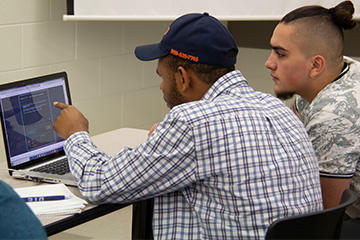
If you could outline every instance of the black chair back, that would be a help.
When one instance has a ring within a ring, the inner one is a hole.
[[[343,219],[346,207],[355,202],[357,198],[357,194],[353,190],[347,189],[343,192],[340,204],[338,206],[320,211],[304,214],[279,219],[272,223],[268,229],[265,238],[266,240],[275,239],[340,239],[340,237]]]

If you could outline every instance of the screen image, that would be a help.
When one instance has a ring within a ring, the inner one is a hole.
[[[53,106],[53,102],[56,101],[68,103],[65,92],[65,85],[63,79],[57,79],[46,82],[30,85],[2,91],[1,96],[2,120],[6,135],[6,140],[8,144],[8,153],[11,159],[12,165],[17,165],[27,161],[35,159],[54,152],[62,150],[63,140],[53,129],[53,124],[59,115],[61,110]]]

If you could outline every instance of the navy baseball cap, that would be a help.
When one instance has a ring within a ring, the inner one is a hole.
[[[207,13],[202,14],[196,13],[190,13],[182,16],[178,18],[170,25],[159,43],[141,46],[138,46],[135,50],[135,54],[137,58],[143,61],[148,61],[157,59],[171,54],[171,55],[197,63],[227,67],[231,66],[235,64],[238,51],[236,43],[233,37],[226,27],[218,20]]]

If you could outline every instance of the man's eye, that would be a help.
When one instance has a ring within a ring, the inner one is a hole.
[[[283,57],[285,55],[283,53],[276,51],[276,55],[279,57]]]

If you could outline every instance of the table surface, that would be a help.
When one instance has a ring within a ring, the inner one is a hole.
[[[148,131],[144,130],[137,129],[131,128],[121,128],[116,130],[115,130],[101,134],[92,137],[93,141],[97,147],[105,152],[110,155],[114,155],[118,152],[125,147],[129,147],[133,148],[144,142],[147,138]],[[48,184],[50,183],[38,183],[30,181],[12,178],[6,170],[0,170],[0,179],[7,183],[14,188],[35,186],[39,185]],[[59,222],[59,224],[63,224],[70,216],[47,216],[45,217],[39,217],[40,221],[45,227],[48,225],[54,225],[54,223]],[[81,198],[85,198],[81,194],[77,187],[68,186],[69,190],[77,196]],[[86,216],[86,212],[98,206],[90,203],[86,207],[81,215]],[[8,168],[7,167],[6,161],[0,161],[0,169]],[[119,207],[110,207],[105,210],[109,212],[119,209]],[[80,223],[86,222],[86,219],[82,219]]]

